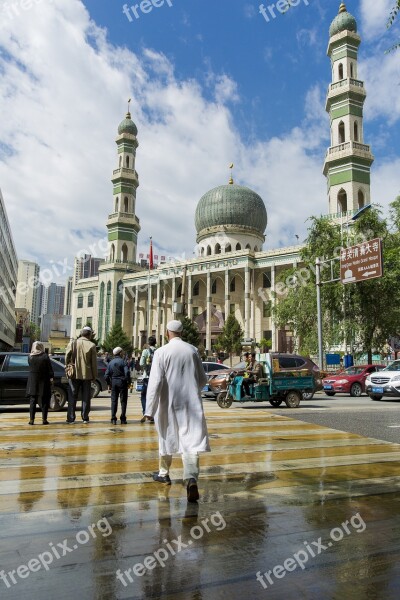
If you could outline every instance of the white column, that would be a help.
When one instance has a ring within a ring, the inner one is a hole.
[[[188,280],[187,286],[188,284],[187,299],[187,314],[188,318],[192,319],[193,317],[193,295],[192,297],[193,292],[192,285],[192,274],[190,273],[189,272],[187,282]]]
[[[161,291],[160,278],[158,277],[156,288],[156,336],[157,344],[159,344],[159,339],[161,332],[160,333],[161,323],[161,312],[162,308],[161,301]]]
[[[250,335],[250,273],[249,266],[245,266],[245,298],[244,331],[244,337],[249,339]]]
[[[276,303],[275,290],[275,281],[276,269],[275,265],[271,265],[271,307],[273,309]],[[271,318],[272,342],[272,351],[277,351],[277,336],[276,323],[273,311],[272,309]]]
[[[139,348],[140,346],[139,333],[138,335],[139,327],[139,320],[140,316],[139,307],[139,292],[138,285],[136,285],[135,288],[134,292],[135,296],[134,309],[135,313],[134,326],[134,345]]]
[[[250,289],[251,287],[250,296],[250,302],[251,324],[251,338],[256,339],[255,313],[256,298],[255,279],[255,269],[253,268],[250,272]]]
[[[224,296],[225,302],[225,322],[227,318],[228,318],[230,310],[230,302],[229,275],[229,270],[230,269],[226,268],[225,273],[225,292]]]
[[[172,289],[171,296],[172,294],[171,303],[172,319],[175,319],[176,317],[175,313],[174,312],[174,304],[176,300],[176,280],[175,273],[172,278]]]
[[[206,309],[207,313],[206,326],[206,350],[211,351],[211,314],[212,308],[211,285],[211,273],[209,270],[207,273],[207,286]]]

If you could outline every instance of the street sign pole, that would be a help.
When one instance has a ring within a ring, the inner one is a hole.
[[[316,268],[316,279],[317,301],[317,318],[318,340],[319,366],[323,370],[323,351],[322,328],[322,322],[321,299],[321,276],[320,272],[321,264],[319,257],[317,257],[315,262]]]

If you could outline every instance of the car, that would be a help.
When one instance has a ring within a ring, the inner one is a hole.
[[[280,370],[285,371],[307,370],[314,376],[315,386],[315,391],[322,390],[322,379],[323,375],[319,368],[311,359],[295,354],[289,354],[271,353],[272,359],[277,358],[279,361]],[[203,395],[208,398],[215,399],[220,392],[226,390],[228,383],[229,375],[232,370],[240,372],[243,372],[245,368],[245,362],[243,361],[231,367],[224,366],[224,369],[208,372],[208,389],[203,389]],[[309,400],[314,396],[314,391],[303,395],[304,400]]]
[[[227,367],[222,363],[203,361],[202,363],[204,370],[208,376],[208,373],[223,370],[225,371]],[[209,391],[209,388],[208,383],[203,387],[202,391],[202,395],[206,395]]]
[[[323,379],[323,389],[328,396],[333,396],[337,393],[348,393],[354,397],[359,397],[366,391],[365,387],[367,378],[370,374],[383,369],[386,365],[380,365],[368,364],[366,365],[362,365],[352,366],[345,369],[334,375],[331,375]]]
[[[25,395],[28,377],[29,367],[28,360],[29,354],[16,352],[0,352],[0,405],[7,405],[28,404],[29,400]],[[51,359],[54,375],[54,391],[50,406],[51,411],[61,410],[67,402],[69,385],[63,366],[60,362]]]
[[[369,375],[365,383],[366,391],[369,396],[372,400],[380,400],[384,397],[389,397],[400,398],[400,360],[395,360],[378,373]]]
[[[92,384],[93,393],[92,397],[98,397],[101,392],[107,390],[108,386],[104,376],[107,368],[107,364],[103,358],[99,357],[97,359],[97,368],[98,372],[96,380]],[[65,355],[52,355],[51,358],[65,365]]]

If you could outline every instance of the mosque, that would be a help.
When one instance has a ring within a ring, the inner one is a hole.
[[[272,313],[277,277],[282,269],[300,266],[300,245],[263,252],[267,222],[267,212],[262,198],[254,191],[230,181],[205,193],[198,203],[195,214],[198,254],[190,260],[161,264],[152,270],[143,269],[137,262],[137,242],[140,226],[136,213],[136,193],[139,183],[135,165],[138,131],[129,111],[118,127],[117,146],[117,166],[113,173],[113,208],[107,219],[108,241],[108,255],[97,277],[79,280],[73,289],[72,314],[72,336],[78,333],[83,325],[91,322],[101,342],[115,323],[120,323],[135,348],[142,348],[149,335],[154,335],[161,346],[164,342],[167,321],[185,315],[197,323],[205,349],[210,353],[228,315],[233,313],[243,328],[245,339],[257,342],[262,338],[271,340],[273,350],[281,352],[295,351],[296,343],[289,326],[278,328]],[[357,59],[360,42],[355,19],[342,3],[329,31],[328,55],[331,61],[332,81],[328,88],[326,108],[330,118],[331,144],[326,153],[323,172],[327,179],[328,195],[328,218],[339,221],[348,218],[370,201],[370,173],[373,157],[363,138],[363,107],[366,97],[364,83],[357,79]]]

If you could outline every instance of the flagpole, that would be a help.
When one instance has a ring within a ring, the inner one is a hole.
[[[151,309],[151,290],[150,277],[151,265],[152,241],[152,237],[150,237],[150,249],[148,273],[148,293],[147,314],[147,336],[148,338],[151,334],[151,323],[150,325],[151,312],[150,307]]]

